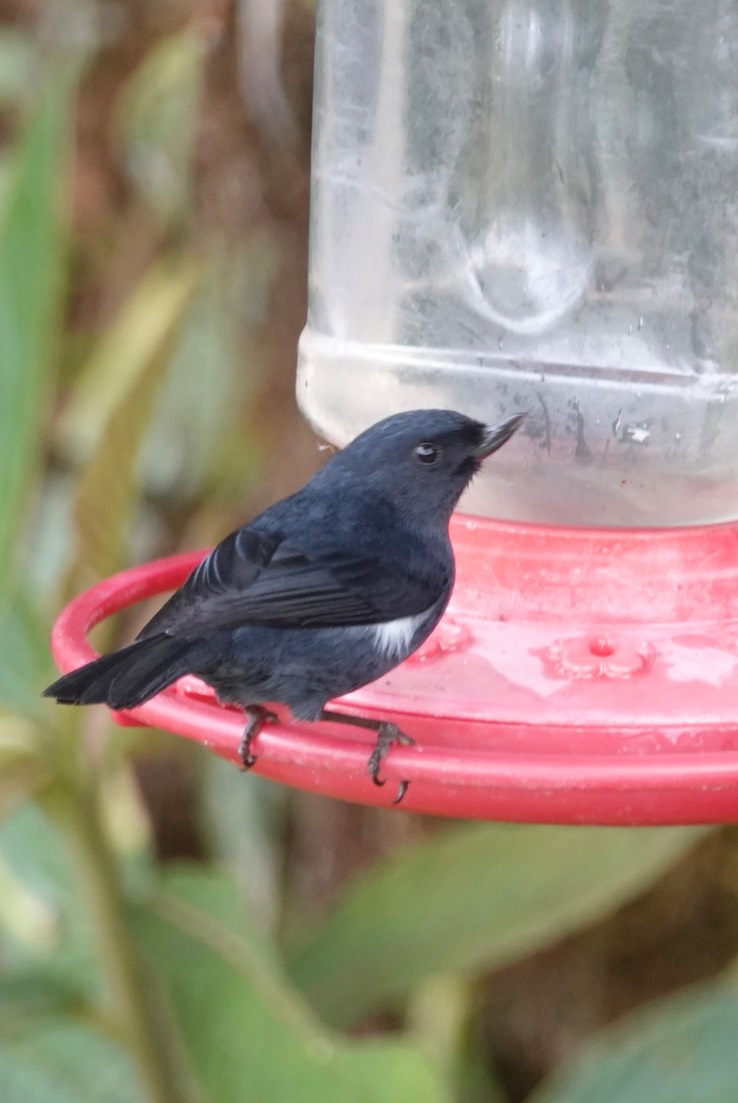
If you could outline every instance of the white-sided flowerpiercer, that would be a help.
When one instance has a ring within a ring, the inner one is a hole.
[[[298,721],[337,720],[370,728],[378,733],[368,772],[378,785],[380,762],[394,741],[405,741],[396,725],[326,712],[325,704],[378,678],[406,659],[432,632],[447,605],[454,582],[454,558],[447,530],[452,510],[484,459],[504,445],[519,427],[525,414],[515,414],[490,427],[454,411],[429,409],[398,414],[379,421],[333,457],[301,488],[228,536],[210,552],[130,644],[59,678],[44,693],[64,704],[104,703],[117,710],[138,706],[187,673],[196,674],[214,689],[220,702],[242,706],[249,717],[240,751],[244,766],[254,765],[253,740],[269,714],[264,703],[284,703]]]

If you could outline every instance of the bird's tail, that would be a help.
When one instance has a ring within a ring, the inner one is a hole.
[[[62,676],[44,691],[44,696],[54,698],[61,704],[83,704],[104,703],[115,709],[132,708],[145,702],[184,674],[192,671],[192,660],[196,647],[196,641],[178,640],[164,634],[134,642],[128,646],[101,657],[76,670]]]

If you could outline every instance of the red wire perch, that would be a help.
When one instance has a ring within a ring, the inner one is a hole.
[[[738,820],[738,524],[655,530],[593,530],[530,526],[457,516],[451,524],[457,560],[457,583],[447,616],[423,648],[389,676],[330,705],[340,711],[392,720],[416,741],[412,747],[394,747],[381,767],[387,786],[374,787],[366,771],[373,733],[334,724],[294,724],[280,708],[281,723],[265,726],[256,738],[257,773],[281,783],[360,803],[390,806],[402,778],[411,782],[400,809],[463,818],[535,822],[633,825],[723,822]],[[97,623],[131,604],[177,587],[205,553],[179,555],[124,571],[81,594],[63,610],[52,631],[52,650],[64,673],[96,657],[85,636]],[[139,708],[114,715],[120,724],[149,724],[193,739],[235,764],[245,721],[237,710],[219,707],[208,687],[189,676]]]

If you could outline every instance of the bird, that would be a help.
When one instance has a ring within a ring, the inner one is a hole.
[[[520,427],[526,413],[516,413],[490,426],[453,410],[423,409],[393,414],[368,428],[330,458],[300,490],[276,503],[223,539],[200,563],[130,643],[60,677],[43,692],[63,705],[104,703],[114,710],[131,709],[146,702],[185,674],[195,674],[213,689],[220,703],[243,708],[247,722],[238,752],[245,770],[255,765],[254,743],[263,724],[276,718],[267,705],[284,704],[297,722],[333,721],[356,724],[376,732],[376,741],[368,762],[369,777],[381,786],[380,765],[393,745],[412,742],[394,723],[332,712],[327,703],[379,678],[408,658],[434,630],[448,603],[454,583],[455,565],[448,529],[452,511],[484,460],[504,445]],[[401,800],[409,783],[402,781],[396,801]]]

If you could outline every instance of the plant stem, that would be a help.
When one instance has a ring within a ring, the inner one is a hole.
[[[128,927],[115,859],[106,841],[94,787],[64,778],[46,792],[41,801],[66,835],[75,871],[98,945],[101,967],[114,1015],[120,1025],[120,1032],[136,1065],[147,1103],[192,1103],[191,1081],[179,1059],[171,1028]]]

